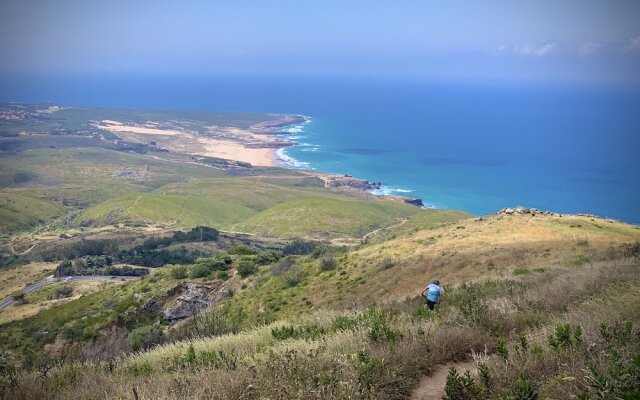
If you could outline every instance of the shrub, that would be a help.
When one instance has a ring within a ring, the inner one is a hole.
[[[237,270],[239,275],[244,278],[253,274],[257,272],[258,269],[253,260],[249,259],[241,259],[238,265]]]
[[[228,252],[229,254],[238,255],[255,255],[256,253],[254,250],[250,249],[245,246],[239,245],[232,247]]]
[[[391,258],[385,257],[380,262],[379,266],[381,270],[386,270],[391,268],[395,265],[392,259]]]
[[[361,320],[359,317],[338,316],[332,323],[330,327],[331,331],[340,331],[353,330],[357,327]]]
[[[256,264],[261,265],[266,265],[271,264],[276,262],[283,257],[283,252],[276,250],[266,250],[261,252],[256,255],[255,260]]]
[[[212,258],[202,259],[197,260],[196,264],[206,265],[210,271],[217,270],[225,270],[229,268],[230,262],[227,262],[226,259],[221,256],[216,256]]]
[[[280,275],[285,273],[289,271],[296,263],[295,257],[291,256],[286,257],[282,258],[275,264],[271,268],[271,273],[274,275]]]
[[[455,367],[451,367],[447,376],[445,386],[445,395],[442,400],[473,400],[479,398],[480,391],[471,375],[470,371],[465,371],[464,375],[459,375]]]
[[[306,339],[316,339],[325,333],[324,329],[315,325],[309,325],[307,326],[298,327],[292,326],[287,326],[272,328],[271,332],[273,337],[278,340],[295,339],[299,338]]]
[[[532,381],[528,379],[521,375],[516,381],[512,393],[512,398],[515,400],[535,400],[539,397],[536,389]]]
[[[362,314],[362,318],[364,318],[368,321],[370,326],[367,335],[372,342],[389,342],[394,343],[403,338],[403,334],[398,330],[392,328],[395,321],[395,316],[391,311],[385,310],[374,310],[372,309]]]
[[[298,285],[305,277],[306,276],[306,272],[302,269],[298,267],[299,268],[296,268],[292,269],[285,274],[285,285],[288,287],[294,287]]]
[[[196,263],[191,269],[191,277],[192,279],[199,278],[203,278],[208,276],[212,272],[212,268],[206,263]]]
[[[171,276],[175,279],[182,279],[187,278],[187,277],[189,273],[188,268],[185,266],[176,266],[171,269]]]
[[[321,272],[329,271],[335,269],[337,265],[337,263],[335,257],[327,255],[325,255],[320,259],[319,263],[319,267],[318,267]]]
[[[219,271],[217,274],[217,279],[224,280],[230,279],[229,278],[229,273],[226,271]]]
[[[314,242],[297,239],[292,242],[286,245],[283,249],[283,253],[286,255],[307,255],[313,253],[317,246],[318,245]]]
[[[72,296],[73,292],[73,288],[70,286],[63,286],[61,287],[56,289],[54,292],[52,297],[55,299],[67,298]]]
[[[575,330],[572,331],[570,324],[557,324],[553,335],[549,335],[548,340],[549,345],[555,350],[566,348],[575,347],[581,344],[582,340],[581,336],[582,334],[582,329],[580,326],[576,326]]]
[[[135,351],[140,350],[146,350],[157,344],[162,343],[164,338],[163,335],[162,327],[158,325],[146,325],[132,330],[128,337],[133,350]]]
[[[517,268],[512,271],[513,275],[524,275],[531,274],[532,272],[530,269],[526,268]]]
[[[508,350],[507,350],[505,341],[502,339],[498,339],[496,343],[496,350],[499,356],[506,360],[507,360],[509,355]]]

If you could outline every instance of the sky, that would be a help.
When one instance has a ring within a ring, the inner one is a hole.
[[[164,1],[128,0],[0,0],[0,74],[6,77],[16,73],[37,76],[52,74],[159,74],[215,76],[224,75],[377,76],[460,81],[563,82],[640,84],[640,0],[489,0],[485,1],[375,0]]]

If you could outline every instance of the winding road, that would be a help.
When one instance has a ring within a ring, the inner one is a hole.
[[[112,276],[85,275],[81,276],[74,276],[68,281],[63,278],[57,278],[50,276],[41,281],[30,284],[21,289],[23,294],[28,294],[38,290],[47,285],[60,282],[90,281],[98,281],[102,280],[107,281],[115,280],[128,281],[140,279],[140,277],[128,276]],[[0,311],[1,311],[15,303],[13,296],[9,296],[0,301]]]

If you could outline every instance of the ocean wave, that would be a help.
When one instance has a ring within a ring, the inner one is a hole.
[[[285,130],[285,132],[292,133],[300,133],[304,130],[304,126],[302,125],[297,125],[295,126],[294,126]]]
[[[286,168],[310,169],[315,169],[310,166],[310,163],[297,160],[286,153],[285,148],[281,148],[275,151],[281,165]]]
[[[408,193],[414,192],[414,190],[398,188],[388,187],[383,185],[380,189],[375,189],[368,191],[372,194],[377,195],[387,196],[385,195],[400,195]]]

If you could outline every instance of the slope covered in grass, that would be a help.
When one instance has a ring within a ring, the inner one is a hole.
[[[397,202],[373,200],[359,200],[316,196],[291,200],[270,208],[236,225],[236,230],[256,233],[262,235],[291,237],[304,236],[309,234],[328,235],[335,233],[361,236],[375,228],[388,224],[398,218],[418,215],[424,211],[412,206]]]
[[[304,316],[217,337],[202,337],[164,345],[109,362],[58,365],[44,377],[35,372],[21,372],[6,392],[13,398],[74,399],[102,397],[127,397],[134,387],[139,398],[300,398],[407,399],[413,388],[440,363],[470,358],[483,367],[479,376],[463,385],[454,384],[461,378],[453,377],[446,389],[448,394],[473,393],[453,398],[572,398],[582,393],[597,395],[601,390],[591,377],[608,379],[607,392],[618,397],[632,393],[640,379],[633,357],[639,351],[638,332],[640,297],[637,265],[620,259],[613,259],[579,269],[571,268],[545,272],[534,276],[464,285],[451,289],[436,312],[428,312],[416,298],[382,308],[364,308],[354,311],[317,311]]]
[[[14,193],[4,193],[0,192],[0,226],[5,234],[32,228],[38,225],[58,216],[62,213],[63,208],[56,204],[49,202]]]
[[[263,268],[257,276],[250,279],[254,286],[242,291],[228,301],[244,324],[254,321],[271,321],[305,313],[318,308],[340,308],[394,302],[419,294],[423,287],[434,279],[438,279],[447,287],[465,282],[510,278],[521,275],[535,276],[547,271],[568,268],[577,268],[622,254],[622,245],[640,240],[640,229],[636,226],[586,217],[512,216],[491,215],[481,220],[473,218],[432,224],[431,228],[401,232],[408,223],[395,229],[389,229],[390,234],[398,230],[396,238],[349,251],[328,251],[325,255],[298,260],[296,264],[279,267]],[[325,262],[325,257],[334,261],[335,265]]]

